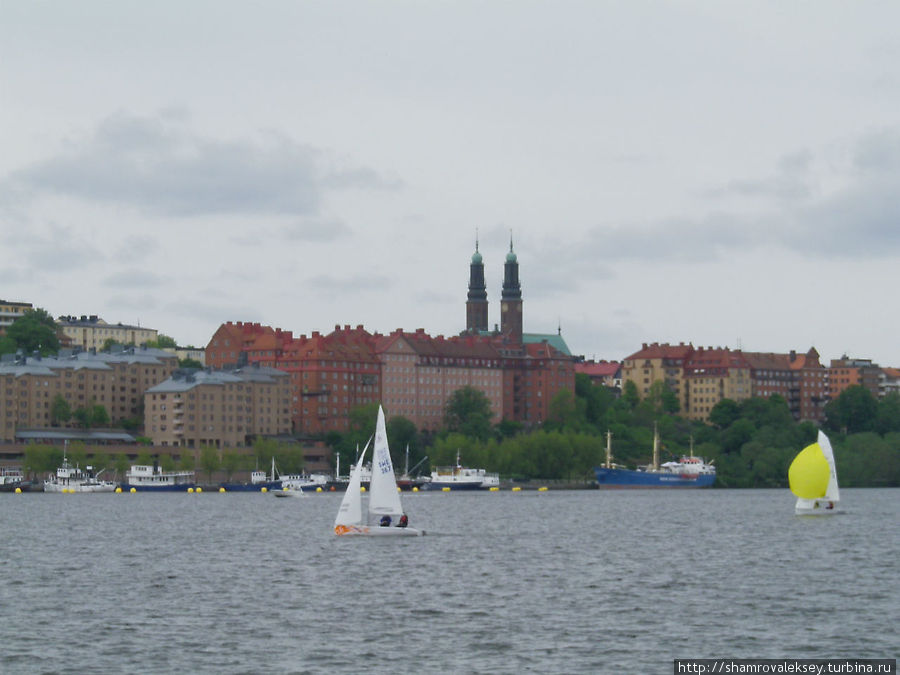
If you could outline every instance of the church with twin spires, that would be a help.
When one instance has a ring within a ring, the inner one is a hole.
[[[468,292],[466,304],[466,328],[464,334],[490,336],[502,336],[509,345],[533,344],[546,342],[556,350],[567,356],[572,356],[561,334],[561,328],[554,334],[525,333],[523,329],[523,306],[518,259],[513,247],[512,237],[510,237],[510,246],[505,258],[503,283],[501,291],[500,314],[500,324],[491,330],[489,326],[488,309],[489,305],[485,280],[483,257],[479,250],[479,244],[477,238],[475,251],[471,259]]]

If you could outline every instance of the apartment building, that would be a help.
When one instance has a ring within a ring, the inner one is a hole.
[[[443,426],[446,405],[453,392],[464,387],[472,387],[484,393],[490,402],[495,423],[504,417],[503,378],[503,360],[497,349],[487,340],[471,335],[452,338],[430,337],[421,328],[411,333],[399,329],[386,336],[377,336],[375,350],[382,367],[382,402],[390,415],[401,415],[411,420],[419,430],[434,432]]]
[[[836,398],[845,390],[852,386],[863,386],[876,398],[881,395],[880,384],[883,377],[883,369],[869,359],[853,358],[844,355],[839,359],[832,359],[828,368],[831,398]]]
[[[133,348],[110,353],[64,351],[54,357],[5,355],[0,363],[0,440],[13,443],[17,438],[17,432],[26,429],[53,427],[52,407],[58,395],[74,410],[100,404],[107,410],[112,424],[120,420],[141,416],[145,390],[165,380],[177,367],[177,359],[172,355],[157,349]],[[77,426],[76,420],[62,421],[60,426],[69,428]]]
[[[627,382],[633,382],[642,398],[646,396],[655,382],[661,381],[677,396],[682,411],[688,408],[687,393],[684,386],[684,364],[693,352],[693,346],[682,342],[677,345],[662,343],[643,344],[640,350],[625,358],[622,363],[622,381],[624,386]]]
[[[495,423],[507,418],[531,425],[546,421],[553,398],[562,388],[574,393],[574,361],[559,331],[552,335],[522,332],[522,301],[517,257],[511,247],[505,258],[500,327],[487,332],[487,299],[484,287],[483,258],[477,253],[472,257],[465,329],[458,337],[431,337],[422,328],[410,333],[399,329],[388,335],[367,333],[362,326],[335,326],[333,333],[295,336],[290,332],[254,323],[228,322],[217,328],[206,349],[207,364],[217,368],[255,363],[287,372],[291,380],[293,428],[297,433],[310,434],[347,430],[352,408],[381,401],[389,415],[401,415],[410,419],[419,429],[431,431],[442,426],[446,404],[453,392],[464,386],[476,387],[490,399]]]
[[[279,370],[257,366],[251,366],[230,371],[196,370],[175,371],[170,378],[148,389],[144,395],[144,433],[152,439],[154,445],[198,448],[202,446],[233,447],[249,445],[256,436],[275,436],[289,434],[291,430],[290,399],[291,395],[289,375]]]
[[[575,370],[576,374],[582,374],[587,376],[595,386],[600,386],[615,390],[620,392],[622,385],[622,364],[614,361],[607,361],[603,360],[596,362],[592,360],[575,363]]]
[[[99,351],[103,349],[109,339],[120,345],[129,345],[140,346],[158,340],[158,330],[144,327],[128,325],[120,323],[114,324],[109,324],[97,315],[83,315],[79,317],[73,316],[60,316],[56,322],[62,337],[62,342],[68,346],[89,350],[93,349]]]
[[[751,365],[740,351],[733,351],[727,348],[700,347],[693,350],[684,363],[684,386],[686,405],[681,414],[690,419],[707,420],[710,412],[723,398],[741,402],[752,396],[751,375]]]
[[[3,334],[8,326],[9,326],[28,311],[33,309],[32,303],[14,302],[0,299],[0,334]]]

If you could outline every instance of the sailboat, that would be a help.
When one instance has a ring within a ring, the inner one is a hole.
[[[788,474],[790,489],[798,497],[795,507],[795,514],[800,515],[829,515],[836,512],[840,497],[833,452],[829,439],[823,432],[819,431],[817,441],[803,449],[794,459],[789,468]]]
[[[405,519],[391,459],[386,433],[383,409],[379,405],[373,448],[372,472],[367,511],[363,510],[361,490],[361,476],[364,458],[368,445],[362,452],[351,473],[349,483],[334,523],[334,531],[336,535],[390,536],[423,536],[425,531],[398,525],[401,518]],[[384,520],[390,520],[392,524],[380,525]]]

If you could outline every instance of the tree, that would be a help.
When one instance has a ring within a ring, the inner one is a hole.
[[[878,405],[876,400],[869,390],[860,385],[854,385],[844,390],[837,399],[830,402],[825,406],[825,412],[828,428],[838,432],[853,434],[873,430],[876,423]]]
[[[201,448],[200,459],[200,463],[202,470],[206,472],[207,476],[207,482],[211,483],[213,473],[219,469],[220,465],[218,450],[212,446],[206,445]]]
[[[552,398],[548,407],[548,421],[554,422],[559,429],[574,426],[577,421],[577,414],[578,410],[575,397],[569,390],[562,388]]]
[[[481,440],[486,440],[490,437],[491,427],[490,421],[492,416],[490,400],[482,391],[470,386],[465,386],[454,391],[448,399],[445,409],[445,422],[449,431],[458,432],[470,437]]]
[[[627,380],[623,387],[622,401],[624,402],[629,409],[634,410],[640,402],[640,395],[636,384],[631,380]]]
[[[893,432],[900,432],[900,393],[892,392],[881,399],[878,403],[877,410],[876,431],[882,435]]]
[[[97,404],[92,404],[88,406],[76,409],[71,416],[75,418],[84,429],[107,426],[109,425],[110,419],[108,412],[104,406]]]
[[[403,470],[406,466],[406,448],[410,448],[409,465],[414,466],[420,462],[424,454],[420,447],[417,428],[413,422],[404,416],[396,416],[389,419],[386,423],[386,430],[394,466],[397,471]]]
[[[203,369],[203,364],[198,361],[194,359],[188,358],[179,359],[178,364],[179,368],[184,369],[196,369],[200,370]]]
[[[4,334],[5,335],[0,335],[0,354],[8,354],[15,353],[18,347],[15,341],[11,338]]]
[[[50,414],[51,422],[51,426],[59,426],[68,422],[72,417],[72,410],[70,405],[61,394],[57,394],[52,403]]]
[[[7,328],[6,335],[17,344],[17,348],[27,353],[39,351],[41,355],[55,354],[59,350],[59,342],[56,323],[47,311],[38,307],[27,311]]]

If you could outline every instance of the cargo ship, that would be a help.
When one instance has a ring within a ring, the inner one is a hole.
[[[652,463],[632,470],[613,463],[611,448],[611,433],[607,431],[607,441],[606,462],[595,470],[598,487],[603,489],[652,488],[697,488],[708,487],[714,484],[716,477],[716,467],[699,457],[695,457],[692,450],[690,456],[682,456],[680,460],[659,464],[659,433],[654,427],[653,458]]]

